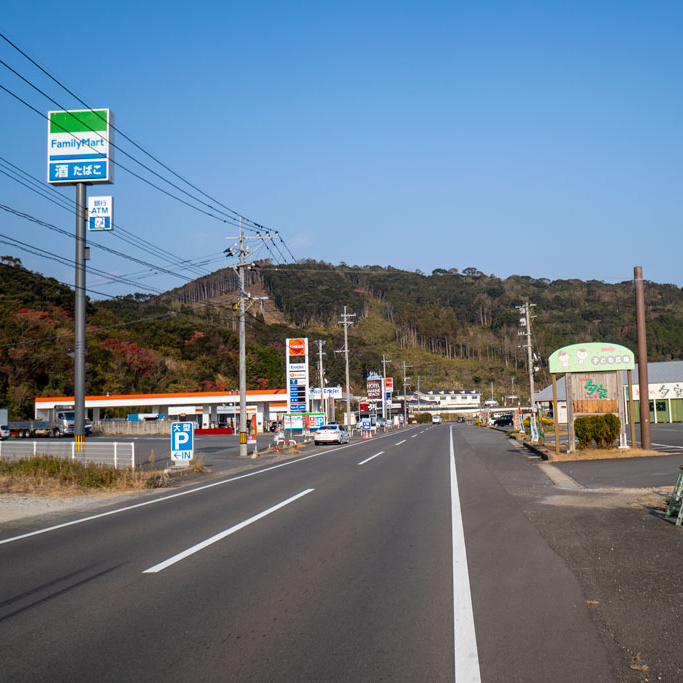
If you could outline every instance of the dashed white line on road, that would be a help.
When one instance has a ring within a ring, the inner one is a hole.
[[[384,451],[380,451],[374,455],[358,463],[359,466],[364,464],[370,461],[375,458],[384,453]]]
[[[270,514],[315,490],[313,489],[307,489],[292,497],[275,505],[228,529],[215,535],[188,549],[148,569],[143,571],[143,573],[157,573],[176,563],[238,531]]]
[[[400,445],[404,443],[405,443],[406,440],[403,440],[398,442],[394,445]]]
[[[416,435],[412,435],[411,438],[417,438],[415,437],[419,434],[414,434]]]

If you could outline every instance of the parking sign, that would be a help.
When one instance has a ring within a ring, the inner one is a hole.
[[[188,462],[193,459],[194,443],[194,422],[178,422],[171,425],[171,459],[176,462]]]

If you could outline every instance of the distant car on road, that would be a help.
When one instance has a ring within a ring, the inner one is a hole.
[[[497,427],[507,427],[513,425],[513,419],[512,415],[504,415],[494,420],[493,425]]]
[[[317,430],[314,436],[314,442],[316,446],[322,443],[335,443],[340,444],[349,442],[349,435],[345,428],[337,424],[331,424],[327,425],[324,425]]]
[[[438,424],[442,422],[442,420],[441,416],[437,415],[433,415],[432,418],[432,423],[434,424]]]

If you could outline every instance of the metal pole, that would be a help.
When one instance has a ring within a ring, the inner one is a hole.
[[[318,347],[319,363],[318,362],[319,379],[321,394],[321,412],[325,412],[325,421],[327,424],[328,418],[328,414],[326,402],[324,394],[324,378],[323,355],[325,355],[322,349],[325,343],[325,340],[317,340]]]
[[[407,389],[408,383],[406,373],[406,369],[412,366],[407,366],[405,359],[403,362],[403,382],[404,404],[404,428],[407,427]]]
[[[85,301],[86,274],[85,251],[86,193],[86,183],[76,183],[75,261],[75,317],[74,380],[74,435],[78,450],[82,449],[85,433]]]
[[[645,318],[644,289],[642,271],[642,267],[636,266],[634,270],[636,309],[637,342],[640,416],[641,448],[646,449],[651,449],[649,399],[649,387],[647,357],[646,325]]]
[[[350,323],[348,320],[347,311],[347,307],[345,304],[343,317],[344,319],[344,341],[345,363],[346,395],[346,421],[345,419],[346,426],[351,426],[351,421],[350,416],[351,412],[350,389],[349,353],[348,342],[348,327]]]
[[[245,278],[244,274],[245,262],[244,236],[242,228],[242,220],[240,216],[239,223],[239,264],[238,268],[239,278],[239,388],[240,392],[239,451],[240,456],[248,456],[247,433],[246,378],[246,347],[245,304]]]

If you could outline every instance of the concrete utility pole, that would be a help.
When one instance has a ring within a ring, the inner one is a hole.
[[[240,403],[239,426],[239,456],[248,456],[248,430],[246,396],[246,315],[247,305],[253,299],[245,289],[245,267],[248,265],[245,260],[246,255],[252,255],[268,242],[279,237],[277,232],[272,235],[269,231],[263,236],[258,230],[255,236],[245,237],[242,227],[242,218],[239,217],[239,235],[235,237],[229,237],[225,239],[237,239],[238,243],[233,248],[229,248],[223,251],[228,257],[237,255],[239,259],[238,265],[234,267],[238,275],[239,283],[238,307],[239,317],[239,383]],[[252,250],[246,244],[248,240],[260,241],[259,245]]]
[[[386,389],[385,385],[386,379],[386,364],[392,362],[391,360],[387,360],[383,354],[382,361],[383,366],[382,383],[382,408],[383,418],[386,422],[387,413],[386,406]]]
[[[417,409],[418,415],[421,411],[420,402],[420,377],[418,374],[417,381],[417,398],[418,404]]]
[[[76,450],[82,450],[85,438],[85,358],[86,354],[85,321],[86,257],[85,241],[86,207],[86,184],[81,182],[76,184],[75,252],[75,282],[74,377],[74,436],[76,444]]]
[[[324,377],[323,356],[326,355],[322,350],[326,340],[317,340],[318,348],[318,365],[319,379],[321,394],[321,412],[325,412],[325,422],[328,423],[328,417],[327,402],[324,393]]]
[[[531,332],[531,321],[535,316],[531,316],[531,308],[536,305],[527,301],[523,306],[516,307],[524,317],[520,322],[521,326],[525,328],[525,333],[520,333],[520,336],[526,336],[526,344],[521,346],[527,348],[527,359],[530,395],[530,406],[533,412],[535,405],[534,392],[535,394],[534,383],[534,371]]]
[[[404,404],[404,429],[407,425],[407,393],[408,379],[409,379],[406,375],[406,369],[412,366],[406,365],[406,361],[403,361],[403,382]]]
[[[345,424],[350,427],[351,421],[350,384],[349,361],[348,331],[348,327],[353,324],[351,318],[356,317],[356,314],[347,314],[347,307],[345,304],[342,319],[339,323],[344,326],[344,348],[340,350],[335,351],[335,353],[345,353],[346,393],[346,413]]]
[[[651,449],[648,369],[644,293],[644,288],[642,272],[642,267],[636,266],[634,270],[636,309],[637,343],[639,392],[640,425],[641,437],[641,449]],[[631,416],[632,422],[635,416]]]

